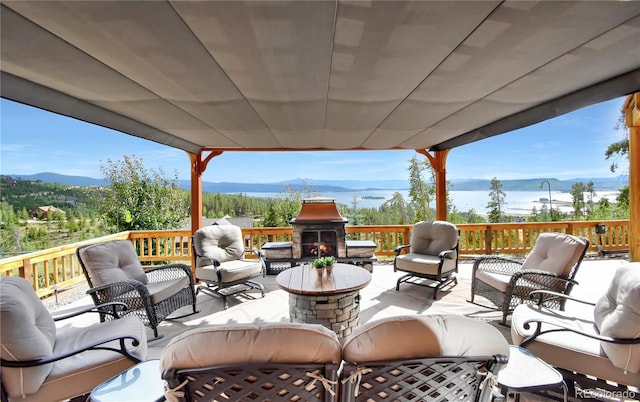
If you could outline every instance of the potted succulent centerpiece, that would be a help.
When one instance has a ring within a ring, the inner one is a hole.
[[[315,269],[316,268],[318,275],[320,275],[321,276],[326,266],[326,262],[324,258],[325,257],[318,257],[320,258],[316,258],[312,263],[312,265]]]
[[[330,274],[332,272],[333,266],[337,261],[335,257],[331,256],[325,256],[327,257],[323,257],[325,261],[325,266],[328,274]]]

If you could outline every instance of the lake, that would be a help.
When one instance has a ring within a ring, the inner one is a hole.
[[[378,208],[396,192],[401,193],[405,200],[409,200],[408,190],[357,190],[353,191],[320,193],[319,196],[331,198],[337,202],[351,207],[355,199],[359,208]],[[530,214],[534,205],[539,211],[544,204],[548,205],[549,191],[510,191],[506,192],[504,212],[510,214]],[[479,215],[486,215],[486,206],[489,201],[489,191],[450,191],[449,195],[454,205],[463,213],[473,208]],[[558,203],[571,203],[572,198],[570,193],[552,191],[551,195],[553,208],[557,210],[559,208],[565,212],[570,212],[574,208]],[[614,201],[618,193],[610,191],[596,192],[596,202],[601,198],[607,198],[611,201]],[[253,197],[276,197],[278,193],[251,192],[253,193],[241,193]],[[435,202],[431,205],[435,209]],[[373,198],[362,198],[364,197],[375,197]]]

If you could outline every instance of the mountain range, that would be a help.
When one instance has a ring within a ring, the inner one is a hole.
[[[319,192],[334,192],[360,190],[406,190],[410,187],[408,180],[325,180],[296,178],[289,180],[271,183],[203,182],[203,191],[207,192],[228,193],[254,193],[258,192],[273,193],[282,192],[285,186],[289,186],[293,189],[302,189],[305,182]],[[552,191],[570,192],[573,184],[579,182],[588,183],[593,182],[595,191],[614,191],[625,185],[627,181],[620,177],[612,178],[580,178],[564,180],[544,178],[534,179],[500,180],[503,191],[537,191],[548,188],[542,181],[548,181]],[[11,177],[26,180],[38,180],[45,183],[54,183],[75,186],[105,186],[110,184],[105,180],[81,176],[71,176],[48,172],[29,175],[10,174]],[[451,185],[449,189],[456,191],[484,191],[490,189],[491,180],[485,179],[455,179],[450,181]],[[183,189],[190,189],[190,180],[177,180]]]

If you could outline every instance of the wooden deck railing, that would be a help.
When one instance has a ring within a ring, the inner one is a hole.
[[[143,264],[149,264],[171,262],[182,262],[191,265],[192,255],[191,234],[189,230],[161,230],[159,231],[129,231],[12,257],[0,259],[0,276],[21,276],[30,281],[39,296],[43,297],[85,281],[83,273],[76,256],[76,251],[80,246],[116,239],[130,239],[138,251]],[[500,254],[525,255],[530,251],[539,233],[544,232],[561,232],[587,237],[591,243],[589,252],[596,253],[602,247],[605,251],[629,250],[629,220],[612,220],[608,221],[546,222],[538,223],[470,224],[457,225],[460,230],[460,254],[465,255]],[[347,226],[346,231],[348,240],[372,240],[376,245],[375,255],[380,259],[391,258],[395,255],[394,248],[409,242],[412,225],[371,226]],[[283,228],[254,228],[242,229],[246,248],[260,248],[263,243],[275,241],[290,241],[292,234],[292,227]],[[596,224],[604,224],[607,229],[602,235],[602,244],[596,230]]]

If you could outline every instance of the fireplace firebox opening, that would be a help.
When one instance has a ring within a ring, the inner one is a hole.
[[[338,257],[338,236],[336,230],[318,230],[308,231],[309,230],[302,232],[301,239],[302,258],[313,257],[318,257],[329,256]]]

